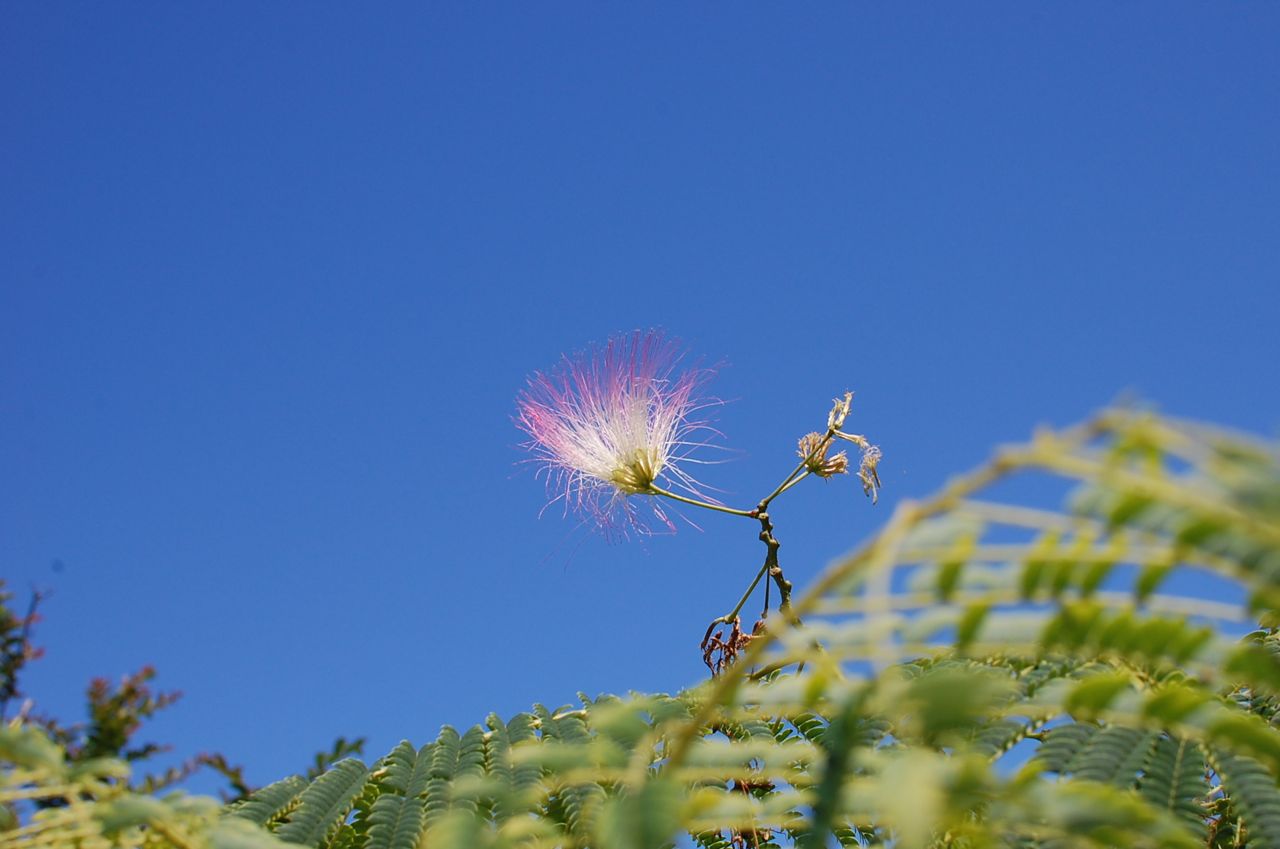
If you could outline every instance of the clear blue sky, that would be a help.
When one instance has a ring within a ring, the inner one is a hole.
[[[518,472],[513,399],[528,373],[615,331],[660,325],[722,369],[720,426],[736,454],[708,476],[734,502],[758,499],[790,465],[795,437],[821,424],[833,393],[856,389],[853,424],[884,446],[885,499],[872,509],[850,480],[797,489],[774,510],[789,574],[800,584],[874,530],[901,497],[920,496],[1041,422],[1065,424],[1130,391],[1169,411],[1275,434],[1280,333],[1280,5],[1128,2],[1071,4],[378,4],[174,4],[6,3],[0,13],[0,571],[16,586],[54,588],[39,635],[49,652],[27,681],[46,709],[73,715],[87,678],[152,664],[187,697],[150,731],[185,753],[221,749],[263,783],[295,769],[337,734],[371,736],[370,754],[537,702],[571,702],[576,691],[672,690],[700,679],[697,643],[706,621],[730,605],[761,556],[749,523],[703,516],[703,530],[624,547],[572,536],[573,523],[540,511],[542,485]]]

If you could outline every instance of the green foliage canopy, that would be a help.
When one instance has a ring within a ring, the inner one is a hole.
[[[924,501],[902,504],[879,535],[830,569],[716,678],[677,696],[582,697],[581,704],[488,720],[460,734],[449,727],[421,748],[404,742],[370,766],[347,758],[313,780],[286,778],[215,815],[197,802],[136,796],[120,789],[115,763],[68,774],[55,747],[21,724],[6,729],[0,754],[8,765],[0,797],[14,814],[0,846],[59,845],[63,832],[86,845],[302,845],[330,849],[438,847],[660,846],[692,841],[705,849],[775,845],[933,847],[1280,847],[1280,635],[1280,459],[1274,446],[1238,434],[1128,411],[1109,411],[1076,428],[1038,433]],[[1066,481],[1063,510],[1044,510],[989,497],[1015,476]],[[23,801],[42,795],[66,802],[22,821]],[[1220,601],[1198,597],[1206,581],[1221,587]]]

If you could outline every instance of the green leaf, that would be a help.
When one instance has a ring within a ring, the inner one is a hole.
[[[367,816],[368,849],[415,849],[426,824],[423,798],[431,776],[433,747],[429,745],[416,750],[407,741],[403,741],[379,763],[385,774],[381,780],[382,791],[373,801]]]
[[[278,781],[256,791],[246,799],[231,808],[230,815],[247,820],[258,825],[265,825],[282,816],[295,804],[298,796],[307,787],[307,781],[296,775]]]
[[[1220,777],[1233,805],[1240,814],[1250,837],[1251,845],[1275,847],[1280,845],[1280,793],[1277,789],[1276,776],[1265,768],[1260,762],[1252,758],[1218,752],[1212,759],[1214,769]]]
[[[655,778],[645,782],[638,792],[630,792],[610,800],[602,809],[600,819],[600,844],[615,849],[649,849],[670,844],[680,827],[679,813],[684,794],[683,788],[676,782]]]
[[[1094,723],[1065,723],[1046,732],[1043,744],[1036,750],[1035,759],[1042,764],[1045,770],[1058,773],[1066,773],[1079,754],[1101,729]]]
[[[374,802],[369,816],[368,849],[415,849],[426,825],[422,800],[416,796],[405,796],[393,793],[387,793],[378,796]]]
[[[1151,805],[1171,811],[1181,818],[1193,832],[1202,838],[1207,832],[1204,807],[1199,804],[1199,799],[1210,790],[1205,781],[1206,763],[1202,752],[1198,746],[1188,740],[1164,736],[1158,742],[1139,784],[1139,792]]]
[[[1075,686],[1066,703],[1068,711],[1083,718],[1094,716],[1108,707],[1122,693],[1130,689],[1131,682],[1129,676],[1122,673],[1104,673],[1091,676]]]
[[[290,845],[280,840],[274,835],[242,819],[228,817],[220,821],[211,831],[208,838],[209,849],[289,849]]]
[[[1136,785],[1140,773],[1159,738],[1158,734],[1129,728],[1112,726],[1102,729],[1089,740],[1068,766],[1075,778],[1103,783],[1108,783],[1127,788]]]
[[[352,807],[364,784],[368,771],[364,764],[355,759],[347,759],[337,763],[302,792],[297,806],[277,831],[278,837],[288,842],[317,848],[330,832],[337,830]]]
[[[59,774],[64,770],[65,755],[62,749],[50,740],[44,732],[27,725],[0,725],[0,759],[28,769],[40,770],[50,774]]]

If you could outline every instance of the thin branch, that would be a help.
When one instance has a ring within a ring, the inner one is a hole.
[[[691,498],[660,488],[650,483],[648,490],[649,494],[661,496],[694,506],[738,516],[750,518],[754,518],[756,514],[752,511],[741,510]]]
[[[902,538],[921,521],[951,509],[975,492],[1008,475],[1020,467],[1009,451],[1000,451],[992,460],[969,473],[953,480],[938,494],[922,502],[903,502],[896,509],[885,530],[844,561],[822,575],[795,606],[789,618],[797,619],[810,613],[821,601],[826,594],[848,580],[851,573],[862,571],[900,544]],[[682,762],[694,740],[719,707],[750,673],[750,667],[779,639],[776,629],[766,629],[763,635],[748,646],[739,660],[720,675],[698,710],[672,740],[667,764],[674,765]],[[1059,443],[1078,444],[1097,434],[1101,425],[1096,419],[1066,431],[1055,438]]]
[[[822,455],[833,438],[836,432],[835,428],[829,428],[823,438],[782,481],[774,490],[760,501],[756,508],[756,512],[765,512],[772,501],[804,477],[801,473],[806,471],[809,464],[816,458]]]
[[[715,619],[711,623],[708,628],[704,643],[714,627],[721,624],[729,624],[736,618],[767,571],[768,567],[766,562],[760,569],[733,609],[729,613]]]

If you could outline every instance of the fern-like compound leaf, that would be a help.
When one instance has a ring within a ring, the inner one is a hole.
[[[1127,788],[1136,785],[1139,775],[1158,739],[1158,734],[1130,728],[1112,726],[1102,729],[1091,737],[1068,765],[1068,769],[1079,779],[1112,784]]]
[[[301,777],[295,775],[273,783],[254,792],[246,799],[232,807],[229,813],[234,816],[245,819],[258,825],[266,825],[284,816],[296,805],[299,795],[307,786],[307,782]]]
[[[277,831],[277,835],[284,841],[312,847],[320,847],[328,836],[339,829],[363,788],[369,770],[358,759],[346,759],[336,764],[301,793],[297,806]]]
[[[423,798],[430,778],[430,769],[432,761],[432,745],[416,749],[406,741],[402,742],[380,761],[375,772],[381,772],[372,801],[367,804],[367,812],[361,818],[367,830],[367,841],[364,845],[371,849],[414,849],[420,840],[426,824]],[[360,808],[366,808],[364,797]]]
[[[421,799],[392,793],[385,793],[376,798],[369,813],[368,849],[413,849],[417,846],[425,826],[424,808]]]
[[[1047,732],[1043,743],[1036,753],[1035,759],[1040,762],[1047,771],[1064,774],[1070,772],[1070,766],[1093,737],[1101,730],[1096,724],[1076,722],[1056,727]]]
[[[1220,778],[1224,788],[1249,837],[1249,846],[1268,847],[1280,847],[1280,796],[1275,775],[1253,758],[1216,752],[1211,760],[1213,768]]]
[[[1193,832],[1203,837],[1207,829],[1205,808],[1199,802],[1210,790],[1205,781],[1207,763],[1199,746],[1185,739],[1164,736],[1158,741],[1139,783],[1139,791],[1150,804],[1173,812],[1183,820]]]
[[[450,787],[456,771],[460,738],[455,729],[445,726],[431,747],[427,781],[425,788],[424,810],[427,821],[431,822],[443,816],[449,809]]]
[[[1078,428],[1040,434],[930,498],[902,507],[881,534],[832,569],[761,632],[715,680],[682,696],[580,696],[581,706],[545,707],[458,733],[448,728],[420,751],[401,743],[320,814],[319,786],[268,788],[255,803],[234,808],[322,849],[450,849],[454,847],[626,847],[670,844],[684,830],[699,847],[874,846],[914,849],[1106,847],[1280,847],[1280,455],[1272,447],[1141,413],[1111,411]],[[996,480],[1027,472],[1076,481],[1066,510],[983,501]],[[1232,585],[1231,600],[1186,590],[1205,577]],[[1031,769],[1010,769],[1033,747]]]

